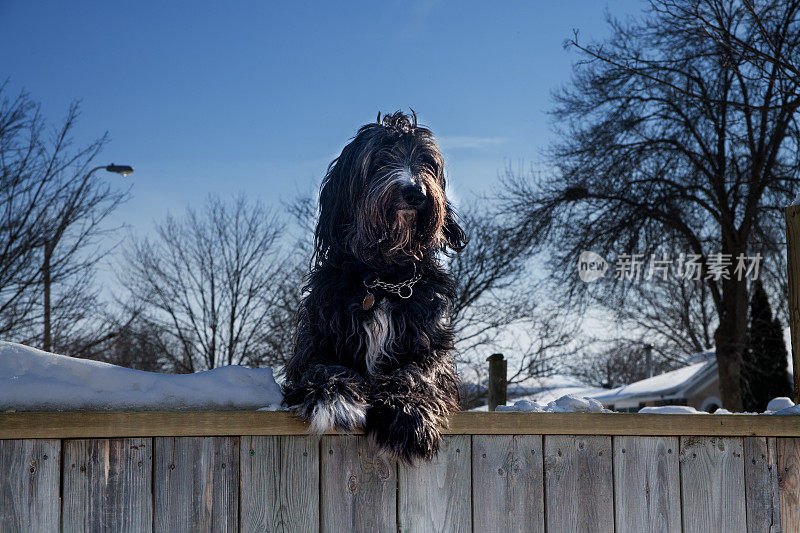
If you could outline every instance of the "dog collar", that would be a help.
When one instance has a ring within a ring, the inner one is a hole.
[[[414,274],[408,280],[395,284],[382,281],[377,275],[373,274],[364,279],[363,283],[367,290],[366,294],[362,302],[362,309],[368,310],[375,304],[375,296],[370,289],[380,289],[395,294],[403,299],[409,299],[413,294],[413,287],[422,277],[421,273],[417,273],[416,268],[414,264]]]

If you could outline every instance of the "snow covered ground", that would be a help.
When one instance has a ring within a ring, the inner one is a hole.
[[[53,354],[18,344],[0,341],[0,411],[137,410],[194,410],[275,408],[283,400],[271,368],[252,369],[236,366],[228,366],[193,374],[163,374],[134,370],[105,363]]]

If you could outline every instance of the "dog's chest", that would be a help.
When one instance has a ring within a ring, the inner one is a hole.
[[[367,369],[370,374],[375,374],[382,359],[387,358],[392,358],[393,346],[395,335],[395,329],[391,315],[391,309],[388,302],[384,299],[374,306],[370,314],[362,324],[365,336],[365,356]]]

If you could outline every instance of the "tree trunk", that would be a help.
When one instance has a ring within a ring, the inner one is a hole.
[[[731,272],[732,279],[722,281],[722,309],[720,314],[719,325],[715,333],[716,357],[718,365],[720,394],[724,408],[733,411],[741,411],[743,407],[741,388],[741,372],[743,353],[746,342],[747,318],[747,279],[738,280]]]

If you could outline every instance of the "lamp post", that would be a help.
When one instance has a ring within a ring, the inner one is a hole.
[[[44,241],[44,253],[42,271],[44,298],[43,323],[44,323],[43,340],[43,351],[51,351],[52,347],[51,320],[51,259],[55,248],[69,224],[69,217],[64,216],[53,234]],[[113,163],[109,165],[99,166],[92,169],[86,174],[83,180],[83,184],[85,185],[93,173],[101,169],[121,175],[124,178],[130,176],[133,172],[133,167],[126,165],[117,165]]]

